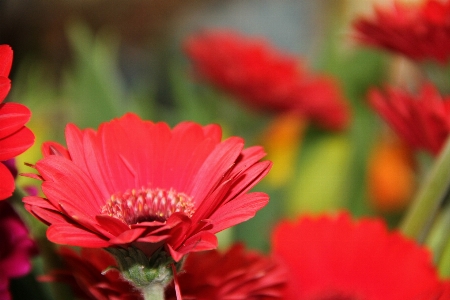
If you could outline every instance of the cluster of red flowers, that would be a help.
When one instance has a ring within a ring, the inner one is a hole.
[[[415,60],[433,59],[443,64],[448,62],[450,55],[450,1],[426,0],[422,3],[414,5],[393,1],[392,6],[384,8],[378,7],[375,8],[375,16],[371,17],[362,17],[354,21],[354,27],[356,31],[356,38],[364,43],[397,52]]]
[[[233,94],[251,107],[271,111],[295,113],[312,120],[325,127],[333,129],[342,129],[349,123],[349,108],[335,79],[331,76],[310,74],[306,69],[298,63],[295,57],[283,54],[269,46],[266,42],[256,39],[249,39],[232,32],[207,32],[189,38],[185,44],[185,50],[201,77],[205,79],[222,89]]]
[[[422,61],[428,59],[436,60],[442,64],[446,64],[450,57],[450,1],[427,0],[416,4],[407,4],[394,1],[390,7],[375,7],[375,16],[371,18],[363,17],[358,18],[354,21],[353,26],[356,32],[356,38],[363,43],[394,51],[404,55],[415,61]],[[385,92],[375,89],[370,90],[368,98],[371,105],[389,124],[405,142],[415,150],[424,150],[434,155],[439,153],[450,132],[450,112],[449,97],[442,97],[431,82],[424,82],[418,95],[414,95],[399,88],[387,87]]]

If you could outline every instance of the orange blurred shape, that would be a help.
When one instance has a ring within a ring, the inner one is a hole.
[[[376,144],[369,156],[368,167],[368,185],[369,199],[371,204],[377,211],[386,213],[403,211],[409,203],[413,195],[415,182],[413,157],[412,152],[408,147],[395,137],[390,136],[388,137],[382,137]]]
[[[267,158],[273,162],[273,165],[271,170],[267,176],[268,182],[274,186],[278,186],[282,185],[291,178],[295,170],[296,160],[303,136],[307,123],[305,119],[296,114],[280,114],[271,122],[263,133],[262,141],[261,141],[267,153]]]

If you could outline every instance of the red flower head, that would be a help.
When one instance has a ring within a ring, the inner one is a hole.
[[[120,300],[122,299],[135,300],[143,299],[140,292],[136,290],[129,282],[123,279],[118,271],[112,268],[106,272],[107,268],[116,266],[116,261],[110,254],[103,250],[84,248],[78,253],[66,247],[60,247],[59,253],[63,260],[65,268],[60,270],[54,270],[48,275],[42,276],[38,279],[47,282],[53,281],[66,283],[70,285],[76,296],[82,299],[103,300]]]
[[[414,96],[398,88],[388,87],[384,93],[373,88],[369,93],[369,101],[372,107],[385,119],[401,138],[405,140],[411,147],[428,151],[435,155],[437,155],[442,147],[450,131],[450,97],[442,97],[431,83],[427,83],[422,86],[421,91],[418,96]]]
[[[187,258],[184,267],[184,272],[179,275],[178,279],[181,292],[183,299],[195,299],[199,300],[220,299],[252,299],[256,300],[271,299],[283,299],[286,282],[286,269],[277,261],[273,258],[266,257],[256,252],[246,252],[243,245],[236,244],[223,254],[215,250],[190,254]],[[176,299],[172,288],[168,288],[166,294],[166,299]]]
[[[81,130],[72,124],[66,127],[67,149],[57,143],[49,142],[43,145],[44,158],[34,165],[40,174],[33,176],[43,180],[42,189],[47,198],[32,196],[24,198],[25,206],[32,214],[49,225],[47,236],[52,242],[85,247],[137,246],[149,255],[163,245],[177,262],[186,253],[217,248],[215,233],[249,219],[269,201],[265,193],[246,193],[266,175],[271,165],[269,161],[259,162],[265,154],[260,146],[243,149],[243,140],[235,136],[221,142],[221,128],[216,125],[203,126],[190,122],[181,123],[171,130],[167,124],[143,121],[133,114],[127,114],[122,117],[101,125],[97,132],[91,129]]]
[[[362,17],[354,21],[353,26],[356,31],[356,38],[363,43],[398,52],[414,60],[434,59],[441,63],[447,63],[450,56],[450,1],[426,0],[423,3],[415,5],[394,2],[392,6],[384,8],[379,7],[375,7],[375,17]]]
[[[4,201],[0,203],[0,247],[0,299],[10,299],[8,288],[9,279],[23,276],[30,272],[31,268],[30,258],[37,253],[37,249],[36,245],[29,237],[28,231],[24,224],[8,202]]]
[[[2,103],[9,91],[11,86],[11,82],[8,78],[12,63],[12,51],[10,47],[6,45],[0,45],[0,200],[10,197],[15,189],[14,178],[9,169],[2,162],[10,159],[20,154],[29,148],[34,143],[34,135],[29,129],[24,126],[29,119],[31,114],[28,108],[22,105],[15,103]]]
[[[285,55],[272,48],[264,41],[255,39],[249,39],[232,32],[210,32],[190,37],[185,44],[186,53],[193,62],[200,76],[206,79],[220,88],[235,95],[249,106],[265,110],[281,112],[294,112],[311,119],[328,128],[335,129],[343,129],[349,121],[349,111],[337,82],[331,77],[308,74],[307,70],[301,67],[295,57]]]
[[[441,286],[429,252],[403,236],[398,232],[389,232],[381,219],[362,219],[354,223],[348,214],[342,213],[335,217],[325,216],[317,218],[306,217],[300,218],[296,223],[281,222],[274,231],[273,240],[274,253],[284,260],[290,271],[289,299],[306,300],[341,299],[389,300],[406,299],[431,299],[425,297]]]

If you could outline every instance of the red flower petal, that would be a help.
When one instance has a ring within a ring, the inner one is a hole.
[[[84,229],[78,228],[70,224],[59,223],[50,226],[47,231],[47,237],[50,241],[55,243],[76,246],[85,247],[102,248],[107,247],[111,244],[107,240],[100,238],[98,234],[92,233]]]
[[[52,155],[62,156],[68,159],[71,159],[71,157],[66,148],[65,148],[61,145],[55,142],[46,142],[42,145],[41,150],[42,152],[44,157],[46,157]]]
[[[217,248],[217,239],[215,235],[211,233],[207,232],[200,232],[195,235],[188,238],[182,246],[175,250],[169,245],[168,246],[169,251],[171,255],[175,261],[179,261],[184,255],[190,252],[195,252],[209,250]]]
[[[206,197],[209,192],[217,186],[222,178],[223,174],[226,174],[233,166],[243,147],[243,141],[239,138],[230,138],[218,145],[216,147],[205,161],[192,182],[192,187],[190,188],[191,194],[201,199]],[[200,205],[200,201],[195,204]],[[203,215],[203,212],[198,214]]]
[[[11,82],[9,78],[4,77],[0,77],[0,104],[5,99],[9,92],[11,87]]]
[[[11,196],[12,196],[13,192],[15,188],[15,183],[14,178],[10,171],[4,164],[0,162],[0,200],[3,200]]]
[[[26,204],[33,204],[34,208],[43,208],[43,209],[55,211],[55,207],[50,203],[44,199],[40,197],[36,196],[27,196],[23,198],[23,203]]]
[[[12,134],[20,129],[29,121],[31,114],[29,109],[23,105],[15,103],[5,103],[0,105],[0,138],[2,138]]]
[[[112,244],[122,245],[126,245],[131,243],[138,239],[146,230],[146,228],[139,228],[129,229],[126,231],[124,231],[108,241]]]
[[[108,230],[112,235],[117,236],[130,229],[129,228],[129,227],[121,221],[115,218],[111,217],[107,215],[97,215],[95,218],[99,225],[103,227],[104,228],[108,228]]]
[[[21,129],[6,137],[0,139],[0,161],[6,160],[14,157],[22,153],[28,149],[34,142],[34,135],[27,127],[22,127]]]
[[[8,45],[0,45],[0,77],[8,77],[11,69],[13,56],[13,52],[10,46]]]
[[[243,195],[237,198],[236,201],[232,201],[225,204],[215,211],[211,218],[215,220],[213,230],[213,232],[218,232],[222,231],[222,230],[243,222],[255,216],[255,211],[259,210],[267,204],[269,200],[269,198],[266,194],[262,193],[250,193],[252,194]]]

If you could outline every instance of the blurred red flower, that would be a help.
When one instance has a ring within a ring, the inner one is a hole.
[[[12,63],[12,49],[7,45],[0,45],[0,201],[11,196],[15,187],[14,178],[9,169],[1,162],[13,158],[28,149],[34,143],[34,135],[29,129],[24,126],[30,118],[31,114],[28,108],[20,104],[14,103],[2,103],[9,91],[11,86],[10,78],[8,78]]]
[[[385,92],[373,88],[369,92],[369,101],[371,105],[388,123],[399,136],[409,145],[415,149],[425,150],[435,155],[437,155],[445,142],[450,130],[450,97],[442,97],[431,83],[425,83],[422,87],[420,93],[416,96],[409,93],[399,88],[387,87]]]
[[[284,260],[289,269],[289,294],[286,299],[306,300],[317,299],[361,299],[372,300],[381,299],[385,300],[410,299],[432,299],[427,297],[440,289],[440,282],[429,251],[403,236],[398,232],[389,232],[381,219],[362,218],[354,223],[348,213],[341,213],[336,216],[304,217],[293,223],[283,221],[276,227],[273,237],[273,253]]]
[[[403,54],[411,59],[419,61],[427,59],[433,59],[443,64],[448,62],[450,55],[450,1],[426,0],[421,3],[413,5],[394,1],[390,7],[374,7],[375,15],[372,17],[360,17],[354,21],[353,26],[356,32],[356,38],[363,43],[379,47],[385,49]]]
[[[0,204],[0,289],[0,299],[10,299],[10,295],[8,289],[9,283],[9,279],[23,276],[31,271],[31,265],[30,258],[36,254],[37,254],[37,245],[30,239],[28,231],[25,225],[9,203],[3,200]]]
[[[260,160],[265,154],[262,148],[257,146],[243,149],[243,140],[235,136],[221,142],[221,128],[217,125],[201,126],[192,122],[181,123],[171,130],[167,124],[140,120],[136,115],[130,113],[101,125],[98,131],[90,129],[80,130],[74,125],[68,125],[66,129],[67,149],[57,143],[49,142],[43,145],[44,158],[37,162],[35,166],[39,174],[30,176],[43,180],[42,189],[47,198],[29,196],[24,198],[25,207],[36,217],[49,225],[47,236],[52,242],[85,247],[137,246],[148,255],[163,246],[177,262],[186,253],[217,248],[215,233],[253,217],[258,210],[267,204],[268,196],[262,192],[246,193],[266,175],[272,163]]]
[[[102,249],[97,249],[83,248],[79,253],[67,247],[62,247],[57,251],[63,260],[64,268],[59,270],[53,270],[47,275],[39,277],[39,280],[45,282],[61,282],[68,283],[77,297],[81,299],[104,300],[119,300],[123,299],[136,300],[143,299],[139,291],[135,290],[133,286],[127,281],[123,279],[119,271],[113,268],[107,269],[118,265],[111,255]]]
[[[248,105],[254,108],[271,111],[296,113],[312,120],[325,127],[333,129],[343,129],[349,122],[349,108],[344,100],[343,95],[336,80],[330,76],[310,74],[305,67],[300,65],[295,57],[280,53],[262,40],[250,39],[233,32],[212,31],[189,37],[185,42],[185,51],[193,63],[200,76],[220,88],[233,94]]]
[[[179,285],[183,299],[195,299],[199,300],[220,299],[252,299],[256,300],[271,299],[283,299],[286,283],[286,269],[276,260],[272,257],[266,257],[254,251],[245,251],[243,244],[235,244],[223,254],[215,250],[189,254],[187,258],[182,272],[178,276]],[[166,299],[176,299],[173,288],[166,288]]]

